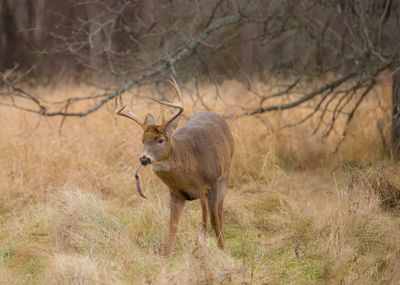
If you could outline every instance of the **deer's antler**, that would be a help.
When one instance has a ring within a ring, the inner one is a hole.
[[[118,99],[119,101],[119,108],[118,106],[116,110],[116,114],[133,120],[143,128],[144,128],[144,123],[140,120],[137,117],[133,112],[125,110],[126,106],[126,105],[123,104],[123,100],[120,92],[119,94],[115,100],[115,105],[117,106],[118,104]]]
[[[179,97],[179,103],[172,103],[163,101],[156,99],[153,98],[153,100],[160,104],[170,107],[178,109],[178,110],[164,125],[165,127],[169,125],[171,123],[178,117],[181,115],[184,110],[183,106],[182,95],[181,91],[174,77],[171,76],[171,80],[170,78],[168,82],[170,83],[171,87],[172,86]]]

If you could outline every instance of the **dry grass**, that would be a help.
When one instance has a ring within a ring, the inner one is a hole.
[[[400,220],[397,206],[400,186],[397,165],[382,160],[383,148],[376,123],[386,114],[375,108],[375,97],[371,97],[357,115],[346,139],[337,153],[331,154],[341,136],[334,135],[324,140],[311,134],[313,121],[295,128],[280,129],[286,124],[298,119],[310,110],[269,114],[257,118],[242,118],[229,120],[237,145],[230,192],[226,200],[226,252],[220,252],[210,231],[208,242],[200,239],[200,208],[197,201],[188,204],[181,224],[176,252],[171,258],[161,257],[159,252],[166,234],[168,217],[168,191],[148,170],[142,171],[143,186],[150,200],[143,200],[135,193],[132,172],[140,152],[139,131],[130,122],[113,116],[113,104],[86,119],[67,119],[62,131],[58,132],[59,120],[44,119],[2,107],[0,114],[0,284],[7,284],[309,284],[374,284],[393,278],[387,284],[396,284],[398,261],[400,257]],[[203,87],[206,105],[221,112],[224,107],[234,113],[244,101],[246,91],[232,81],[221,87],[220,92],[226,95],[227,108],[213,100],[213,87]],[[73,93],[89,93],[90,87],[58,86],[37,90],[60,98]],[[141,103],[134,108],[143,114],[148,106]],[[378,93],[387,96],[391,90],[385,85]],[[188,103],[188,113],[193,111]]]

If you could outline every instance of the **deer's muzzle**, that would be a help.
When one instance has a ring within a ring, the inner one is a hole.
[[[144,155],[142,156],[141,156],[139,160],[140,160],[140,163],[144,166],[145,166],[151,163],[150,157],[149,159],[148,157]]]

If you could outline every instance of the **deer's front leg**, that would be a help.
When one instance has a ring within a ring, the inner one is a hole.
[[[208,208],[208,204],[207,197],[202,197],[201,199],[200,197],[202,212],[202,232],[204,236],[204,238],[207,238],[207,230],[208,214],[209,210]]]
[[[164,253],[166,256],[170,255],[174,248],[179,221],[183,211],[185,203],[184,199],[172,193],[171,192],[170,199],[170,209],[171,211],[170,216],[170,220],[169,231],[165,248]]]

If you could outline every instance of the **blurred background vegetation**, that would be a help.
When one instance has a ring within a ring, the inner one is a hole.
[[[0,94],[9,97],[8,105],[47,116],[85,116],[94,112],[119,94],[144,85],[155,84],[158,95],[164,97],[162,88],[168,76],[173,75],[183,82],[193,82],[188,95],[200,97],[198,87],[204,84],[214,84],[216,89],[227,79],[238,80],[249,90],[253,100],[243,105],[243,110],[234,115],[257,115],[265,112],[305,107],[311,110],[297,124],[319,115],[319,123],[314,130],[328,137],[340,117],[350,123],[362,102],[379,87],[393,81],[393,103],[383,107],[382,98],[375,101],[376,108],[386,108],[387,118],[379,126],[384,145],[389,155],[397,157],[397,142],[400,136],[398,117],[398,78],[400,43],[399,24],[400,4],[394,0],[376,1],[339,0],[269,1],[256,0],[248,1],[209,0],[197,1],[141,1],[101,0],[89,1],[3,0],[0,5],[0,69],[2,73],[2,83],[8,91]],[[89,96],[70,97],[56,104],[50,99],[46,101],[19,85],[26,79],[43,84],[63,81],[67,78],[80,83],[92,84],[98,88],[97,93]],[[69,111],[78,100],[92,103],[77,111]],[[270,88],[257,88],[254,80],[267,84]],[[19,105],[20,100],[31,102],[33,106]],[[344,128],[343,137],[348,132]]]
[[[235,78],[246,82],[246,76],[256,75],[265,80],[270,72],[283,75],[311,74],[320,76],[329,72],[342,74],[361,70],[373,73],[384,64],[392,63],[391,67],[396,68],[399,49],[399,3],[393,0],[373,1],[344,0],[328,1],[320,0],[286,1],[272,0],[231,1],[227,0],[204,0],[200,1],[180,0],[143,1],[101,0],[90,1],[72,0],[67,1],[27,0],[3,0],[0,5],[0,70],[13,68],[16,63],[26,69],[35,64],[34,74],[42,80],[59,76],[68,73],[74,74],[86,70],[109,76],[136,76],[160,62],[173,61],[179,51],[185,47],[190,49],[190,55],[175,60],[170,67],[182,77],[207,76],[215,80],[222,78]],[[217,21],[220,27],[207,33]],[[199,41],[193,48],[193,41]]]

